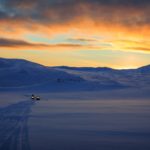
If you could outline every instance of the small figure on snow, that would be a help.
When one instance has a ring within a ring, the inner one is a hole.
[[[33,100],[40,100],[40,97],[39,96],[35,96],[33,93],[31,96],[32,101]]]
[[[35,99],[35,95],[33,93],[31,96],[31,99]]]

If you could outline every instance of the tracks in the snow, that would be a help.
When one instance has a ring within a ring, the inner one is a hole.
[[[28,135],[28,119],[31,108],[34,103],[33,101],[22,101],[24,102],[20,102],[0,109],[0,150],[30,150],[30,147]]]

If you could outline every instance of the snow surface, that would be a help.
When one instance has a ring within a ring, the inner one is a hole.
[[[106,150],[116,149],[127,150],[142,150],[140,149],[149,150],[150,146],[149,140],[150,138],[150,119],[149,121],[150,113],[150,96],[148,88],[143,90],[136,89],[128,91],[125,89],[120,90],[109,90],[97,92],[69,92],[33,93],[42,97],[40,101],[34,101],[30,99],[31,93],[23,91],[3,92],[0,93],[0,150],[42,150],[40,149],[49,150],[71,150],[97,150],[101,149]]]
[[[0,58],[0,63],[0,133],[0,150],[110,150],[114,149],[121,150],[149,150],[150,148],[150,97],[150,88],[149,84],[150,78],[149,66],[144,67],[132,70],[116,70],[109,68],[80,68],[58,67],[47,67],[23,60],[5,59]],[[41,101],[35,101],[31,100],[31,93],[41,97]]]
[[[5,59],[1,58],[0,61],[0,87],[6,88],[7,87],[22,87],[34,85],[38,85],[42,83],[51,82],[57,82],[57,80],[61,79],[61,81],[66,81],[64,80],[71,81],[78,81],[82,80],[81,78],[74,75],[71,75],[67,73],[62,71],[58,71],[54,69],[51,69],[45,66],[43,66],[39,64],[33,63],[25,60],[13,59]]]
[[[70,67],[48,67],[38,64],[24,60],[16,59],[8,59],[0,58],[0,91],[9,90],[18,90],[22,89],[26,90],[53,91],[90,91],[94,91],[111,89],[134,88],[142,88],[149,87],[150,83],[150,66],[147,66],[136,69],[124,70],[118,70],[110,68],[94,68],[86,67],[82,68]]]
[[[108,68],[81,68],[57,67],[53,67],[60,71],[64,71],[71,74],[79,76],[84,79],[90,81],[96,82],[102,85],[110,86],[121,85],[119,86],[130,87],[136,87],[134,88],[141,87],[150,87],[150,66],[147,66],[136,69],[123,70],[119,70]]]

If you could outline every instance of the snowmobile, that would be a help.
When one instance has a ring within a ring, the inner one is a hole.
[[[32,101],[33,100],[40,100],[40,97],[39,96],[35,96],[33,93],[31,96]]]
[[[40,97],[38,96],[37,95],[36,100],[40,100]]]
[[[32,93],[31,98],[33,101],[35,98],[35,97]]]

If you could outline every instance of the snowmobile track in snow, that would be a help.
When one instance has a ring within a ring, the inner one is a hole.
[[[28,135],[28,120],[32,105],[35,104],[33,103],[35,102],[26,100],[27,101],[24,101],[10,105],[4,108],[0,108],[0,150],[30,150],[30,147]]]

